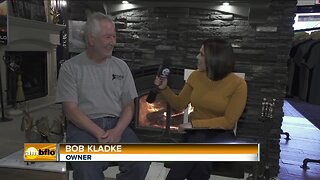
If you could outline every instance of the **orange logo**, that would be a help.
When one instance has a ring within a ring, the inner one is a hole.
[[[25,144],[24,145],[24,161],[56,161],[57,159],[57,144],[47,143],[27,143]]]

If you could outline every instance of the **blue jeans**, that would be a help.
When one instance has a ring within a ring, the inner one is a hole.
[[[73,180],[104,180],[104,176],[103,171],[107,169],[109,165],[109,162],[96,161],[98,162],[71,162],[73,170]],[[148,162],[118,162],[120,173],[115,177],[119,180],[144,180],[148,172],[150,163]],[[97,139],[93,136],[85,131],[79,128],[69,121],[67,127],[67,143],[98,143]],[[118,121],[118,117],[104,117],[102,118],[92,119],[92,121],[105,130],[111,129],[115,127]],[[127,127],[124,131],[122,135],[120,143],[138,143],[139,139],[138,138],[131,128]]]

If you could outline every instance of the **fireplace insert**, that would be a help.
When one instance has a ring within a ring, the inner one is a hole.
[[[138,93],[138,97],[135,101],[136,112],[133,123],[135,131],[140,138],[141,139],[146,142],[175,142],[179,141],[181,137],[179,133],[177,133],[178,125],[184,122],[184,111],[172,109],[169,104],[165,101],[161,94],[158,94],[155,101],[151,103],[146,102],[146,99],[150,90],[154,87],[153,82],[159,66],[155,65],[141,68],[138,70],[133,70],[133,75]],[[178,93],[182,88],[184,84],[184,71],[185,67],[173,67],[169,70],[171,71],[168,81],[168,83],[172,90]]]
[[[178,125],[182,123],[183,123],[184,111],[177,111],[171,108],[167,103],[161,96],[162,95],[158,95],[156,99],[153,103],[150,103],[146,102],[146,98],[148,94],[147,94],[140,96],[138,102],[138,115],[136,125],[136,127],[143,128],[150,128],[156,130],[162,130],[167,128],[167,126],[168,126],[170,130],[174,131],[178,129]]]

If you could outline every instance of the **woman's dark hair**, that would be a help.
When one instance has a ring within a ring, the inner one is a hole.
[[[203,42],[205,60],[206,64],[207,75],[209,79],[214,80],[219,80],[225,77],[234,70],[234,55],[232,47],[230,43],[223,39],[215,38],[213,39],[208,39]]]

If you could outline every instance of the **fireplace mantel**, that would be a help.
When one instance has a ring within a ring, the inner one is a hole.
[[[44,97],[31,100],[27,101],[28,106],[30,110],[35,110],[40,108],[45,107],[54,103],[55,92],[57,80],[57,66],[56,51],[57,45],[60,45],[60,31],[67,27],[64,25],[60,25],[38,21],[30,20],[16,17],[8,16],[8,42],[6,46],[1,46],[0,53],[0,58],[2,58],[6,51],[47,51],[47,69],[48,95]],[[1,59],[0,63],[2,79],[2,85],[4,92],[5,105],[7,96],[6,92],[7,88],[6,79],[6,67],[3,61]],[[10,113],[10,107],[7,107],[9,115]]]
[[[9,22],[8,34],[9,38],[8,40],[8,44],[9,48],[12,44],[16,44],[16,41],[21,41],[25,40],[30,41],[30,40],[35,41],[40,41],[52,44],[53,45],[60,45],[60,31],[64,29],[67,26],[63,25],[60,25],[49,23],[38,21],[31,20],[15,17],[9,16],[8,22]]]

